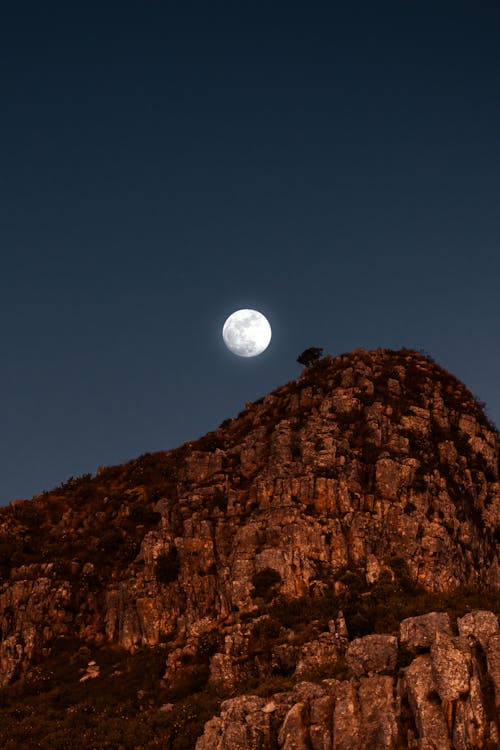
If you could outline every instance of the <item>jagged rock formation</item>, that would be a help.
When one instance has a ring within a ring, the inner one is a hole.
[[[469,390],[430,359],[409,350],[360,352],[322,360],[305,370],[300,378],[251,405],[210,435],[170,452],[144,456],[124,466],[106,469],[0,511],[0,680],[3,684],[32,679],[35,663],[66,638],[96,649],[118,646],[133,655],[146,647],[163,650],[162,686],[174,690],[184,680],[197,690],[207,682],[211,691],[240,693],[274,679],[301,683],[269,700],[239,696],[223,704],[221,717],[209,723],[198,747],[257,748],[328,748],[373,747],[466,748],[498,742],[498,726],[491,713],[500,696],[497,607],[500,584],[500,500],[498,435]],[[458,613],[471,606],[496,612],[471,616],[455,630],[443,611],[451,606]],[[444,610],[422,626],[405,617],[435,606]],[[402,672],[401,656],[414,648],[425,652],[413,656]],[[246,746],[232,737],[258,737]],[[449,665],[455,664],[456,675],[446,676]]]
[[[320,682],[298,682],[291,690],[263,698],[247,695],[229,699],[222,704],[220,714],[207,723],[203,736],[197,741],[196,750],[266,750],[277,747],[283,750],[341,750],[412,748],[426,748],[442,750],[499,747],[500,688],[498,668],[500,656],[500,631],[497,617],[490,612],[476,611],[458,619],[458,635],[453,635],[449,618],[445,614],[431,613],[402,621],[400,628],[400,642],[413,652],[406,667],[397,671],[398,639],[389,635],[368,635],[349,642],[345,651],[350,674],[344,679],[324,679]]]

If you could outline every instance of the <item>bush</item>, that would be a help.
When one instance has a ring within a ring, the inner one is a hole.
[[[221,635],[218,629],[210,631],[208,631],[202,634],[199,639],[197,646],[197,654],[199,659],[205,660],[214,654],[218,649],[221,642]]]
[[[216,488],[213,496],[211,502],[212,509],[217,508],[222,511],[225,512],[227,509],[228,502],[228,498],[225,492],[219,488]]]
[[[12,513],[15,518],[24,524],[31,526],[37,526],[41,520],[41,516],[39,508],[37,508],[33,502],[34,501],[25,500],[19,501],[12,505]]]
[[[276,693],[288,691],[293,688],[294,680],[290,677],[274,675],[263,681],[260,681],[258,685],[250,691],[253,694],[262,697],[267,697]]]
[[[301,679],[307,681],[318,682],[324,679],[331,678],[339,680],[347,680],[350,676],[350,672],[344,655],[340,654],[337,658],[324,663],[314,668],[307,671],[301,675]]]
[[[413,586],[407,561],[401,556],[396,555],[391,557],[386,561],[393,571],[397,582],[404,592],[409,593],[413,590]]]
[[[161,514],[141,504],[133,505],[130,509],[129,518],[135,525],[155,525],[159,523],[161,519]]]
[[[209,668],[208,663],[204,664],[195,664],[187,665],[175,676],[175,682],[168,690],[168,699],[174,701],[181,700],[194,693],[198,692],[204,688],[209,678]]]
[[[303,366],[308,367],[312,365],[320,359],[323,353],[323,348],[315,347],[310,347],[302,352],[297,358],[297,362]]]
[[[107,532],[102,536],[101,541],[99,546],[101,551],[108,554],[116,553],[122,545],[123,539],[121,533],[117,530],[112,530]]]
[[[254,588],[251,594],[253,598],[261,597],[266,601],[270,601],[272,599],[276,592],[277,587],[281,584],[282,580],[280,574],[272,568],[267,567],[253,575],[252,582]]]
[[[80,684],[79,660],[84,667],[91,650],[86,646],[64,640],[55,644],[51,655],[38,664],[36,686],[32,681],[6,687],[0,694],[0,746],[8,750],[32,747],[41,750],[83,750],[89,748],[104,750],[136,750],[140,748],[167,747],[171,750],[193,750],[206,721],[217,712],[220,700],[213,689],[199,689],[206,679],[207,668],[192,667],[182,689],[192,694],[179,700],[170,711],[162,711],[158,708],[170,699],[161,678],[165,670],[166,651],[158,648],[143,648],[133,655],[118,652],[115,648],[93,649],[91,654],[101,666],[100,677]],[[137,693],[146,691],[143,703]],[[119,660],[120,672],[115,670]]]
[[[262,655],[267,658],[270,658],[272,649],[282,629],[281,624],[275,619],[269,617],[256,622],[252,630],[252,640],[251,644],[253,653]]]
[[[224,449],[224,443],[222,439],[215,432],[210,432],[201,438],[192,446],[201,451],[206,452],[213,452],[219,449]]]
[[[10,568],[18,562],[20,562],[23,544],[21,539],[12,538],[14,539],[0,541],[0,567]]]

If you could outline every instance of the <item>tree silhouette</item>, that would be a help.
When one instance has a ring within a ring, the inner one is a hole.
[[[302,352],[297,358],[297,362],[307,367],[313,364],[320,359],[323,353],[323,348],[314,347],[310,347]]]

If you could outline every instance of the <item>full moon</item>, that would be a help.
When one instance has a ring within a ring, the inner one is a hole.
[[[271,327],[268,321],[264,315],[256,310],[248,309],[242,309],[236,311],[229,316],[224,324],[222,333],[224,342],[228,349],[235,354],[242,357],[253,357],[262,353],[269,345],[271,338]]]

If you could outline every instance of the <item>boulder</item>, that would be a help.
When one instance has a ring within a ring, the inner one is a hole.
[[[470,687],[471,663],[471,650],[465,637],[453,637],[443,632],[438,631],[434,642],[431,648],[432,668],[434,678],[439,695],[443,701],[455,701],[468,695]]]
[[[429,654],[423,654],[416,657],[405,671],[405,675],[409,704],[415,719],[419,740],[418,750],[451,750],[451,744],[448,729],[443,712],[434,677],[432,662]]]
[[[438,631],[452,635],[450,619],[448,613],[438,612],[431,612],[426,614],[414,617],[407,618],[400,623],[399,636],[401,644],[405,646],[409,651],[418,652],[426,649],[430,649]]]
[[[352,641],[348,646],[346,652],[346,660],[350,670],[355,676],[371,675],[390,672],[394,671],[396,665],[398,650],[397,638],[395,636],[374,634],[358,638]]]
[[[279,747],[283,750],[310,750],[309,735],[309,718],[306,703],[295,703],[288,712],[286,716],[278,736]]]
[[[461,636],[474,636],[480,644],[485,650],[490,637],[500,633],[500,629],[497,616],[492,612],[481,610],[476,610],[465,615],[457,620],[458,629]]]

